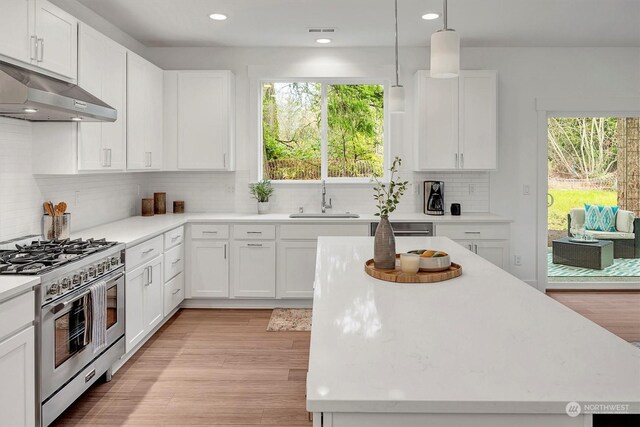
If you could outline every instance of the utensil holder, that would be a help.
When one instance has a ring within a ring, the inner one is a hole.
[[[70,213],[66,213],[59,216],[51,216],[47,214],[43,215],[43,236],[48,240],[62,240],[70,238]]]

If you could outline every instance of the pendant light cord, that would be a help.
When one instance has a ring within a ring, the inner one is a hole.
[[[447,0],[443,0],[443,20],[444,28],[442,28],[446,31],[448,29],[447,12]]]
[[[398,47],[398,0],[395,0],[395,60],[396,82],[396,86],[400,86],[399,83],[399,70]]]

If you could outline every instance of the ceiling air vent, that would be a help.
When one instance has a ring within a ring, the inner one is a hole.
[[[316,27],[314,28],[308,28],[308,32],[311,33],[317,34],[326,33],[335,33],[337,29],[333,28],[322,28]]]

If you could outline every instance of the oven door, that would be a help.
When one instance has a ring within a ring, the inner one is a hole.
[[[90,308],[89,284],[61,299],[44,306],[41,313],[42,321],[41,326],[42,330],[41,365],[41,395],[43,402],[99,355],[93,352],[91,340],[92,333],[90,320],[86,316],[86,310]],[[124,285],[125,281],[123,268],[101,279],[107,281],[107,348],[124,335]]]

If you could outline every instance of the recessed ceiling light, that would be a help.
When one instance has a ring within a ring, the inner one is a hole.
[[[422,14],[422,19],[425,20],[434,20],[438,18],[439,18],[440,15],[437,13],[427,13],[423,15]]]
[[[318,38],[320,39],[316,39],[316,42],[320,44],[327,44],[331,43],[332,40],[328,38]]]
[[[213,13],[209,15],[210,19],[218,21],[222,21],[227,19],[228,18],[227,15],[220,13]]]
[[[82,121],[82,118],[80,117],[71,117],[71,120],[74,121]]]
[[[38,110],[34,108],[25,108],[22,110],[26,113],[36,113]]]

